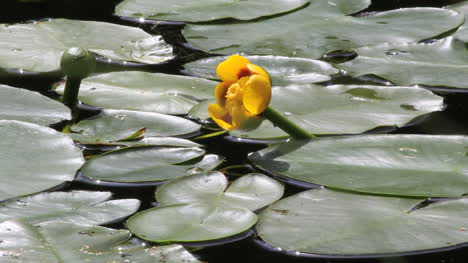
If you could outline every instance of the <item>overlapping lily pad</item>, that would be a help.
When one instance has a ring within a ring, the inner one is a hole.
[[[133,261],[144,263],[178,263],[182,262],[195,263],[199,261],[195,258],[180,245],[175,245],[156,247],[135,246],[127,242],[131,235],[129,231],[65,222],[49,222],[33,225],[19,221],[8,221],[0,224],[0,262],[5,263],[15,262],[20,263],[28,263],[32,262],[43,263],[57,262],[72,263],[93,262],[97,263],[120,262],[129,262],[129,257]]]
[[[381,126],[402,126],[418,116],[434,111],[440,111],[443,107],[443,99],[422,88],[412,87],[355,85],[334,85],[330,86],[308,85],[291,85],[283,87],[274,87],[271,106],[312,134],[345,134],[360,133]],[[259,128],[249,132],[241,131],[233,131],[232,135],[244,138],[257,139],[267,139],[287,136],[287,134],[275,127],[268,121],[263,121]]]
[[[0,184],[0,201],[18,196],[30,194],[48,189],[61,184],[74,178],[76,172],[85,161],[80,150],[75,146],[70,138],[50,128],[31,123],[8,120],[0,120],[0,133],[2,137],[0,141]]]
[[[50,125],[61,121],[70,119],[71,116],[69,108],[62,104],[54,100],[48,98],[38,93],[27,90],[0,84],[0,119],[7,120],[14,120],[30,122],[42,125]]]
[[[278,55],[311,58],[317,58],[328,52],[336,50],[346,50],[357,47],[389,42],[414,42],[433,37],[453,29],[462,24],[464,19],[463,15],[451,10],[432,8],[412,8],[395,10],[358,17],[349,15],[364,9],[370,4],[370,0],[318,0],[310,1],[310,5],[303,9],[289,14],[253,22],[230,24],[187,25],[183,33],[188,42],[194,47],[208,52],[226,54],[239,53],[263,55]]]
[[[342,256],[399,253],[409,252],[448,247],[468,242],[468,224],[466,220],[468,208],[468,200],[465,198],[434,203],[428,206],[412,209],[424,200],[416,199],[363,195],[320,189],[306,191],[279,201],[268,208],[261,214],[257,228],[260,237],[273,247],[299,255],[305,253],[324,255]]]
[[[293,10],[303,6],[308,3],[308,0],[267,0],[247,1],[217,0],[200,0],[196,1],[186,0],[182,0],[171,2],[160,0],[125,0],[116,6],[115,13],[120,16],[133,17],[139,18],[141,17],[154,20],[175,21],[183,21],[194,22],[209,21],[227,18],[232,18],[242,20],[249,20],[265,16],[269,16]]]
[[[205,155],[205,151],[197,147],[144,146],[140,147],[132,147],[114,151],[101,155],[87,161],[83,166],[81,170],[82,174],[90,179],[118,182],[130,182],[159,181],[171,179],[197,173],[209,171],[221,164],[223,160],[220,156],[212,154]]]
[[[80,47],[88,49],[93,52],[111,59],[147,63],[159,63],[173,58],[172,48],[165,43],[160,36],[153,36],[138,28],[124,26],[101,22],[57,19],[26,24],[18,24],[12,25],[4,24],[0,25],[0,38],[3,42],[0,46],[0,69],[20,69],[24,71],[41,72],[52,72],[60,70],[60,58],[64,50],[73,47]]]
[[[453,36],[463,41],[468,42],[468,27],[466,23],[466,22],[468,15],[468,2],[466,1],[459,1],[461,2],[455,4],[449,5],[446,6],[446,8],[459,12],[465,15],[465,23],[459,27],[455,33],[454,32]]]
[[[115,72],[95,76],[84,79],[80,87],[79,99],[84,103],[99,107],[114,109],[132,110],[163,113],[168,114],[186,114],[200,99],[204,99],[212,97],[213,90],[217,83],[213,81],[197,78],[156,73],[136,72]],[[64,83],[56,91],[63,94]]]
[[[99,225],[114,221],[125,217],[132,214],[138,210],[141,201],[134,199],[129,199],[109,200],[113,195],[109,192],[75,191],[69,192],[58,192],[42,193],[31,196],[9,200],[0,204],[0,221],[5,221],[14,219],[33,224],[52,221],[62,221],[82,224]]]
[[[399,85],[423,84],[430,86],[446,86],[454,88],[468,88],[468,52],[464,42],[451,37],[432,43],[408,43],[382,44],[374,46],[364,47],[356,49],[358,57],[348,62],[337,65],[341,68],[345,69],[350,74],[354,76],[358,76],[366,74],[374,74],[389,80]]]
[[[151,112],[120,110],[115,110],[105,109],[98,115],[90,119],[82,121],[72,126],[70,136],[75,140],[85,143],[118,143],[118,141],[129,137],[141,130],[141,136],[149,137],[162,136],[170,136],[185,135],[199,130],[201,126],[191,121],[180,117]]]
[[[158,242],[169,241],[181,241],[188,242],[210,240],[223,238],[240,233],[250,228],[257,220],[257,216],[251,211],[258,209],[279,199],[283,194],[284,189],[282,185],[267,176],[259,174],[252,174],[246,175],[236,180],[228,188],[228,182],[223,174],[217,172],[213,173],[203,174],[173,180],[159,188],[156,193],[157,200],[162,206],[141,212],[132,217],[126,222],[131,232],[144,239]]]
[[[328,63],[322,61],[302,58],[296,58],[276,56],[244,56],[253,64],[259,65],[267,71],[271,78],[273,85],[278,86],[282,86],[290,84],[305,84],[321,82],[331,80],[330,75],[337,74],[339,71]],[[185,66],[188,71],[196,76],[211,79],[218,79],[215,70],[218,64],[227,59],[226,55],[225,56],[212,57],[189,63],[185,65]]]
[[[358,136],[319,138],[306,143],[293,141],[289,143],[280,144],[252,154],[248,157],[254,164],[264,169],[293,179],[332,187],[350,189],[355,191],[407,196],[454,197],[458,197],[468,193],[468,164],[467,160],[468,136],[405,135],[362,135]]]

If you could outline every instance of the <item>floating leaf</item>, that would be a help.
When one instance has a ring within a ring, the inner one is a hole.
[[[269,16],[290,11],[298,8],[308,3],[308,0],[267,0],[247,1],[243,0],[239,1],[225,0],[199,0],[197,1],[185,0],[174,2],[170,2],[162,0],[125,0],[116,6],[115,13],[119,16],[153,19],[154,20],[177,21],[187,21],[192,22],[209,21],[227,18],[232,18],[242,20],[249,20],[265,16]]]
[[[199,130],[201,126],[189,120],[179,117],[150,112],[119,110],[113,110],[107,109],[102,111],[99,115],[95,116],[90,119],[82,121],[72,126],[70,136],[75,140],[85,143],[118,143],[118,141],[133,135],[142,129],[146,129],[141,135],[145,137],[164,136],[174,136],[192,133]]]
[[[341,68],[345,69],[350,75],[357,76],[368,74],[374,74],[389,80],[399,85],[423,84],[430,86],[446,86],[458,88],[468,88],[468,56],[468,52],[464,42],[450,37],[433,43],[423,43],[383,44],[355,49],[359,56],[348,62],[337,65]]]
[[[465,23],[461,25],[453,35],[455,37],[466,42],[468,42],[468,27],[466,23],[468,15],[468,2],[466,1],[461,1],[458,3],[446,6],[444,7],[458,12],[465,15]]]
[[[127,225],[131,232],[144,239],[159,242],[172,241],[182,241],[186,242],[210,240],[223,238],[237,234],[247,230],[257,221],[257,216],[250,210],[255,210],[279,199],[283,194],[284,189],[282,185],[269,177],[259,174],[252,174],[246,175],[236,180],[228,188],[228,182],[225,176],[219,172],[215,172],[176,179],[165,184],[157,190],[156,195],[157,200],[162,206],[141,212],[132,217],[127,221]]]
[[[436,202],[420,208],[412,209],[424,200],[416,199],[364,195],[320,189],[306,191],[279,201],[268,208],[261,214],[257,228],[260,237],[273,247],[298,254],[302,252],[323,255],[343,256],[396,253],[401,253],[444,248],[468,242],[468,224],[466,220],[468,213],[468,200],[464,198],[455,200]]]
[[[284,186],[272,179],[264,175],[256,173],[244,175],[236,180],[230,185],[225,176],[220,173],[210,173],[206,174],[195,175],[172,180],[158,188],[156,192],[156,199],[160,205],[185,204],[201,203],[228,208],[246,208],[253,211],[263,207],[281,198],[284,190]]]
[[[302,58],[296,58],[276,56],[244,56],[253,64],[259,65],[267,71],[271,78],[273,85],[282,86],[292,84],[306,84],[327,81],[331,79],[329,75],[337,74],[338,70],[330,65],[331,64],[322,61]],[[212,57],[196,61],[185,65],[188,71],[196,76],[211,79],[218,79],[215,70],[218,64],[227,59],[226,55],[225,56]]]
[[[370,4],[370,0],[314,0],[305,8],[289,14],[252,22],[229,24],[188,25],[183,32],[186,39],[194,47],[209,52],[226,54],[239,53],[265,55],[277,55],[310,58],[317,58],[328,52],[336,50],[348,50],[356,47],[389,42],[414,42],[433,37],[455,28],[464,22],[463,15],[451,10],[432,8],[415,8],[401,9],[363,16],[348,16],[365,8]]]
[[[98,156],[87,161],[83,166],[81,170],[82,174],[90,179],[119,182],[129,182],[158,181],[171,179],[195,173],[200,173],[209,171],[221,164],[222,158],[216,155],[211,154],[205,155],[205,151],[197,147],[169,147],[165,146],[155,147],[144,146],[140,147],[132,147],[114,151]]]
[[[0,263],[7,263],[13,262],[22,263],[28,263],[32,262],[43,263],[57,262],[70,263],[93,262],[97,263],[120,262],[127,262],[129,257],[133,261],[144,263],[178,263],[183,262],[192,263],[199,262],[180,245],[176,245],[156,247],[136,247],[131,245],[126,247],[123,242],[127,242],[131,234],[125,230],[117,230],[108,228],[63,222],[49,222],[33,225],[19,221],[8,221],[0,224]]]
[[[213,81],[197,78],[165,74],[157,73],[135,72],[114,72],[95,76],[84,79],[80,88],[79,99],[84,103],[103,108],[132,110],[170,114],[186,114],[199,100],[212,97],[213,90],[217,83]],[[56,91],[63,94],[64,83]]]
[[[8,120],[0,120],[0,133],[3,137],[0,141],[0,178],[0,200],[16,197],[17,196],[30,194],[48,189],[61,184],[74,178],[76,172],[85,161],[80,150],[74,146],[73,141],[68,137],[50,128],[31,123]]]
[[[129,199],[109,200],[113,195],[109,192],[72,191],[70,192],[58,192],[42,193],[31,196],[9,200],[0,204],[0,221],[5,221],[14,219],[33,224],[52,221],[63,221],[75,223],[94,225],[99,225],[123,218],[137,211],[141,202],[136,199]]]
[[[313,134],[343,134],[360,133],[381,126],[402,126],[418,116],[434,111],[440,111],[443,107],[443,99],[422,88],[412,87],[380,86],[354,85],[334,85],[330,86],[306,85],[290,85],[283,87],[274,87],[271,105],[301,127]],[[259,127],[251,132],[239,131],[232,131],[232,135],[244,138],[259,139],[277,138],[287,136],[287,134],[275,127],[268,121],[264,121]]]
[[[71,47],[80,47],[88,49],[93,52],[111,59],[149,63],[158,63],[172,59],[172,48],[165,43],[160,36],[152,36],[141,29],[101,22],[58,19],[26,24],[17,24],[13,25],[5,24],[0,24],[0,38],[2,42],[0,49],[0,68],[7,69],[11,68],[37,72],[51,72],[60,70],[60,59],[63,51]]]
[[[38,93],[27,90],[0,84],[0,119],[7,120],[15,120],[35,123],[42,125],[48,125],[60,122],[61,121],[71,119],[71,116],[69,108],[62,104],[54,100],[48,98]]]
[[[467,159],[468,137],[461,136],[403,135],[368,135],[364,136],[335,137],[315,139],[305,144],[298,142],[293,142],[277,145],[252,154],[248,157],[252,162],[263,169],[291,178],[303,181],[332,187],[349,189],[364,192],[408,196],[457,197],[468,193],[468,164]]]

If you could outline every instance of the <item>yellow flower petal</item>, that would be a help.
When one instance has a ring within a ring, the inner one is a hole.
[[[230,130],[234,129],[233,125],[230,123],[232,123],[232,119],[228,113],[224,108],[217,104],[209,104],[208,107],[208,111],[211,118],[215,121],[217,125],[224,129],[229,130]]]
[[[249,78],[246,84],[246,88],[244,92],[243,99],[243,104],[246,109],[251,113],[255,115],[261,114],[266,108],[269,104],[271,99],[271,85],[269,79],[261,75],[254,75]]]
[[[248,112],[242,105],[237,105],[232,108],[232,113],[231,111],[232,117],[232,123],[233,129],[238,129],[243,127],[249,120],[249,119],[253,117],[253,115]]]
[[[254,64],[247,64],[247,67],[252,74],[250,75],[260,75],[264,77],[270,81],[271,82],[269,74],[261,67]]]
[[[226,82],[220,82],[215,88],[215,90],[214,95],[217,102],[220,106],[224,107],[226,100],[226,94],[231,84],[232,83]]]
[[[217,75],[220,77],[223,82],[236,82],[239,78],[239,74],[242,74],[242,70],[248,69],[247,68],[247,64],[249,64],[249,60],[242,56],[238,55],[233,55],[218,65],[216,71]]]

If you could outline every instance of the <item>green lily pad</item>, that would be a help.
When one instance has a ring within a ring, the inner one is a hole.
[[[355,85],[334,85],[330,86],[308,85],[290,85],[283,87],[274,87],[271,105],[301,127],[313,134],[349,134],[360,133],[381,126],[402,126],[418,116],[431,112],[443,110],[443,98],[435,95],[429,91],[421,88],[413,87],[381,86]],[[288,136],[281,130],[273,126],[270,122],[265,120],[259,127],[249,132],[233,130],[231,134],[238,137],[253,139],[270,139]]]
[[[180,241],[185,242],[202,241],[225,238],[245,231],[257,222],[257,216],[250,210],[255,210],[279,199],[283,194],[284,189],[282,185],[269,177],[259,174],[252,174],[246,175],[236,180],[228,188],[228,182],[225,176],[218,172],[196,175],[170,181],[158,189],[156,193],[157,200],[162,206],[143,211],[133,216],[126,222],[130,231],[141,238],[157,242],[168,242]]]
[[[451,37],[433,43],[427,44],[408,43],[392,44],[382,44],[374,46],[364,47],[356,49],[358,57],[352,60],[337,66],[346,70],[350,75],[357,76],[368,74],[374,74],[389,80],[399,85],[423,84],[430,86],[445,86],[457,88],[468,88],[468,56],[468,52],[464,42]]]
[[[296,58],[276,56],[244,56],[253,64],[259,65],[267,71],[271,78],[273,85],[278,86],[283,86],[291,84],[305,84],[321,82],[331,80],[330,75],[336,74],[340,71],[328,63],[322,61],[302,58]],[[225,56],[211,57],[186,64],[185,66],[188,71],[194,75],[200,77],[217,80],[218,78],[215,71],[218,64],[227,59],[226,55]]]
[[[457,197],[468,193],[468,164],[467,159],[468,137],[461,136],[405,135],[368,135],[364,136],[335,137],[315,139],[306,144],[299,142],[293,142],[277,145],[252,154],[248,157],[254,164],[266,170],[291,178],[303,181],[332,187],[348,189],[355,191],[368,192],[391,195],[436,197]]]
[[[169,114],[186,114],[199,100],[212,97],[214,88],[217,84],[216,82],[197,78],[157,73],[135,72],[114,72],[87,78],[83,80],[80,88],[79,99],[84,103],[95,106],[105,108],[131,110],[162,113]],[[63,95],[64,83],[55,90]]]
[[[133,147],[117,150],[100,155],[87,161],[83,166],[81,170],[82,174],[87,177],[95,180],[99,180],[119,182],[129,182],[158,181],[171,179],[184,176],[191,174],[209,171],[220,165],[223,160],[220,156],[211,154],[206,155],[203,149],[197,147],[143,146],[141,147]]]
[[[18,196],[30,194],[45,190],[61,184],[74,178],[76,172],[85,161],[80,150],[75,146],[70,138],[50,128],[31,123],[9,120],[0,120],[0,133],[3,137],[0,141],[0,178],[0,201]]]
[[[58,192],[42,193],[35,195],[21,198],[17,198],[9,200],[0,204],[0,221],[5,221],[14,219],[33,224],[52,221],[63,221],[82,224],[97,225],[105,224],[125,217],[137,211],[141,202],[136,199],[130,199],[108,200],[112,197],[112,193],[108,192],[75,191],[69,192]]]
[[[375,254],[401,253],[444,248],[468,242],[468,224],[466,219],[468,215],[468,202],[466,198],[433,203],[428,206],[412,209],[424,200],[415,199],[354,194],[323,189],[315,189],[306,191],[279,201],[268,208],[261,214],[257,228],[260,237],[273,247],[300,255],[300,253],[310,253],[322,255],[346,256],[357,255],[361,256]]]
[[[203,147],[203,145],[201,145],[192,141],[186,139],[171,137],[145,137],[140,140],[134,141],[122,141],[117,143],[120,144],[128,146],[166,146],[187,147]]]
[[[185,204],[192,204],[197,203],[206,204],[210,204],[227,208],[246,208],[252,211],[259,209],[281,198],[284,191],[284,186],[276,181],[267,176],[256,173],[244,175],[230,184],[223,174],[217,172],[213,173],[203,174],[180,178],[172,180],[158,188],[156,192],[156,199],[160,205]]]
[[[464,16],[451,10],[432,8],[411,8],[394,10],[375,14],[371,14],[361,17],[348,15],[366,8],[370,4],[370,0],[336,0],[332,1],[324,0],[316,0],[310,2],[309,6],[296,12],[259,21],[231,24],[188,25],[183,32],[186,39],[194,47],[209,52],[225,54],[239,53],[263,55],[277,55],[310,58],[318,58],[328,52],[336,50],[347,50],[357,47],[389,42],[414,42],[436,36],[455,28],[464,22]]]
[[[52,72],[60,70],[60,59],[63,51],[71,47],[80,47],[88,49],[93,52],[111,59],[147,63],[159,63],[173,58],[172,48],[165,43],[160,36],[153,36],[138,28],[124,26],[101,22],[58,19],[26,24],[17,24],[13,25],[5,24],[0,24],[0,38],[2,42],[0,49],[0,68],[7,69],[18,69],[35,72]]]
[[[16,120],[35,123],[41,125],[50,125],[65,120],[71,119],[71,114],[69,108],[62,104],[54,100],[48,98],[36,92],[0,84],[0,119],[7,120]]]
[[[126,138],[134,134],[143,128],[142,135],[146,137],[165,136],[174,136],[192,133],[198,131],[201,127],[201,125],[186,119],[180,117],[151,112],[120,110],[115,110],[105,109],[99,115],[95,116],[90,119],[82,121],[72,126],[70,135],[74,140],[86,143],[118,143],[118,141]]]
[[[115,13],[119,16],[142,18],[155,20],[174,21],[183,21],[194,22],[209,21],[228,18],[232,18],[242,20],[249,20],[265,16],[269,16],[290,11],[298,8],[308,3],[308,0],[267,0],[247,1],[217,0],[197,0],[199,1],[183,0],[174,2],[170,2],[162,0],[125,0],[116,6]]]
[[[465,17],[465,23],[461,25],[453,35],[455,37],[463,41],[468,42],[468,27],[466,23],[466,22],[468,18],[468,2],[466,1],[461,1],[458,3],[454,4],[445,6],[445,8],[453,10],[458,12],[464,15]]]
[[[64,222],[48,222],[35,225],[19,221],[8,221],[0,224],[0,252],[0,262],[5,263],[9,262],[26,263],[34,262],[41,263],[59,262],[68,263],[96,262],[94,263],[126,262],[130,259],[142,263],[178,263],[183,262],[194,263],[199,261],[195,258],[180,245],[153,247],[136,246],[123,243],[128,241],[131,235],[129,231]]]

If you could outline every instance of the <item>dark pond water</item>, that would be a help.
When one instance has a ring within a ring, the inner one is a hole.
[[[165,40],[176,47],[178,58],[175,64],[160,67],[146,68],[153,71],[179,74],[180,67],[185,62],[194,60],[207,54],[186,48],[183,44],[183,38],[179,31],[183,25],[161,25],[157,27],[150,25],[142,25],[135,22],[122,20],[113,15],[113,8],[120,0],[51,0],[34,3],[21,3],[15,0],[2,0],[0,8],[0,23],[12,23],[49,18],[62,18],[103,21],[126,25],[138,26],[153,34],[162,34]],[[206,247],[193,253],[203,261],[214,263],[241,262],[369,262],[396,263],[431,262],[449,263],[468,262],[468,248],[459,248],[448,251],[442,251],[421,255],[408,255],[401,257],[387,257],[368,259],[351,258],[347,259],[319,258],[300,258],[293,255],[286,255],[266,250],[258,244],[249,233],[234,237],[238,241]],[[468,134],[468,93],[460,93],[454,94],[438,91],[437,93],[444,96],[447,107],[443,112],[434,113],[421,123],[396,130],[390,133],[445,134]],[[245,144],[240,144],[221,137],[217,137],[200,142],[206,145],[209,152],[216,153],[226,157],[228,165],[245,164],[247,153],[263,148],[263,145]],[[109,190],[115,193],[117,198],[137,198],[143,201],[142,210],[154,205],[153,195],[155,186],[131,187],[107,186],[95,186],[84,181],[71,183],[64,189]],[[430,0],[383,0],[374,2],[365,12],[381,11],[405,7],[427,6],[440,7],[456,1]],[[54,96],[47,91],[59,79],[53,78],[37,78],[25,76],[19,79],[1,79],[0,83],[39,91],[46,95]],[[287,190],[287,196],[299,192],[301,188],[290,186]],[[119,228],[124,227],[121,221],[107,226]],[[360,82],[356,80],[345,79],[338,79],[334,82]],[[237,172],[248,172],[248,169],[242,169]],[[89,149],[88,153],[93,153],[94,149]],[[88,112],[83,116],[92,114],[94,112]]]

